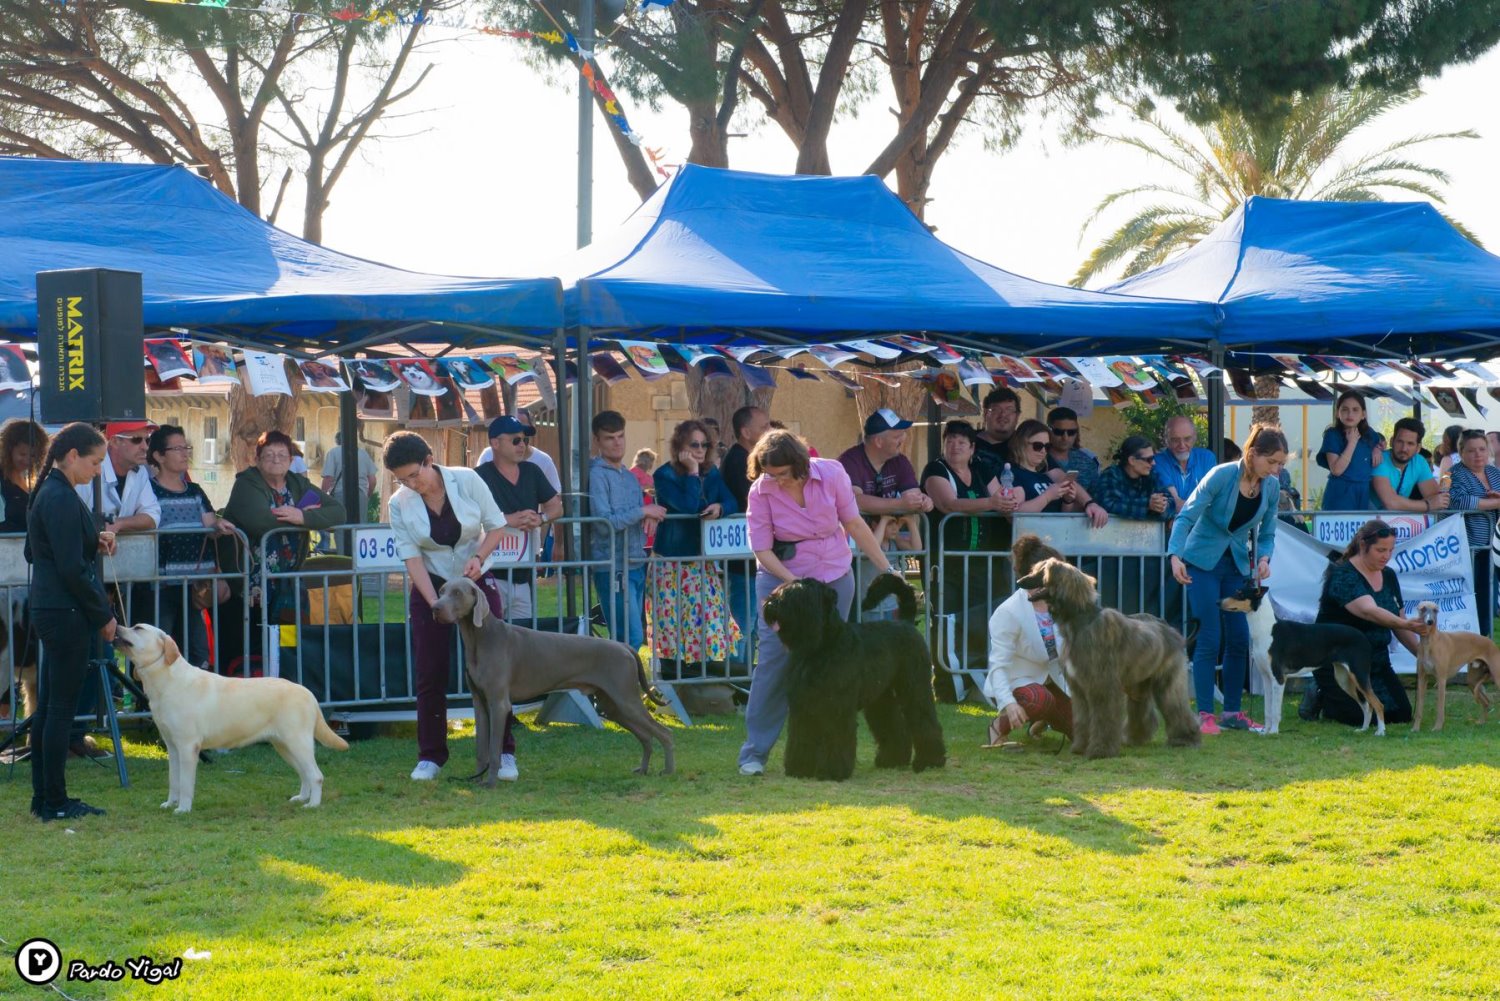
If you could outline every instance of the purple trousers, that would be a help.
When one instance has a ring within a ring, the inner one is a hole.
[[[449,681],[449,664],[458,627],[440,623],[435,619],[425,599],[414,586],[409,594],[409,612],[414,662],[414,680],[417,705],[417,724],[419,759],[443,766],[448,759],[447,736],[447,689]],[[493,579],[487,576],[478,581],[487,599],[492,616],[503,619],[501,599]],[[512,713],[505,722],[501,753],[515,754],[515,744],[512,729],[516,719]],[[434,590],[441,590],[443,581],[433,576]]]

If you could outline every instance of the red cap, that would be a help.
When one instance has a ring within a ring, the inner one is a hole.
[[[106,438],[113,438],[119,436],[129,436],[142,432],[155,430],[157,425],[148,421],[123,421],[107,423],[104,431]]]

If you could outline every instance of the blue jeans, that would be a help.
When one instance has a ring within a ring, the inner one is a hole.
[[[611,622],[612,636],[627,643],[633,651],[639,649],[644,642],[644,602],[645,568],[642,564],[624,572],[625,586],[619,586],[618,582],[621,572],[597,571],[593,572],[593,581],[601,603],[612,597],[614,610]]]
[[[1213,570],[1189,564],[1187,570],[1192,582],[1187,589],[1190,617],[1197,619],[1199,626],[1192,666],[1197,708],[1199,712],[1213,712],[1215,671],[1222,643],[1224,647],[1223,708],[1226,713],[1239,712],[1248,668],[1249,631],[1245,613],[1223,611],[1219,606],[1221,599],[1232,596],[1244,586],[1246,577],[1227,550]]]

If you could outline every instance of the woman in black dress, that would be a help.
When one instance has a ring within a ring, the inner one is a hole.
[[[74,819],[104,812],[66,795],[65,774],[70,728],[79,693],[88,676],[89,660],[95,632],[107,643],[113,640],[117,624],[94,565],[99,551],[114,552],[114,533],[99,533],[92,513],[82,502],[75,489],[98,476],[106,454],[104,435],[88,424],[74,423],[59,432],[49,446],[28,517],[26,556],[32,565],[31,616],[42,646],[41,703],[33,718],[32,797],[31,812],[44,821]]]
[[[1395,531],[1383,521],[1374,519],[1365,523],[1352,539],[1341,560],[1326,570],[1316,622],[1348,625],[1364,634],[1371,646],[1371,688],[1384,706],[1386,724],[1409,723],[1413,717],[1410,701],[1390,662],[1390,651],[1392,635],[1415,654],[1420,637],[1431,628],[1401,615],[1404,607],[1397,574],[1388,565],[1395,547]],[[1305,701],[1298,714],[1307,719],[1316,719],[1317,715],[1353,726],[1363,725],[1364,715],[1358,704],[1337,685],[1332,666],[1316,670],[1316,694]]]

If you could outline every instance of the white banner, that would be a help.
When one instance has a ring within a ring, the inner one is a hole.
[[[389,525],[374,525],[354,529],[355,543],[354,567],[357,572],[383,572],[394,573],[404,570],[404,562],[397,555],[395,537]],[[529,533],[507,527],[502,529],[501,541],[484,565],[486,571],[508,564],[512,564],[530,559],[527,553],[536,551],[531,538],[536,532]]]
[[[1404,615],[1413,616],[1418,603],[1429,599],[1439,606],[1439,629],[1478,632],[1472,562],[1462,515],[1451,515],[1412,538],[1399,538],[1389,566],[1396,572],[1404,602]],[[1272,576],[1268,582],[1278,617],[1310,623],[1316,618],[1324,574],[1330,562],[1327,554],[1341,552],[1345,546],[1331,546],[1283,523],[1278,525]],[[1390,650],[1391,663],[1398,673],[1415,673],[1414,657],[1393,638]]]
[[[1320,514],[1313,516],[1314,537],[1319,541],[1330,544],[1342,550],[1370,518],[1368,514]],[[1432,521],[1424,514],[1386,513],[1381,516],[1394,530],[1398,540],[1406,540],[1425,531]]]

